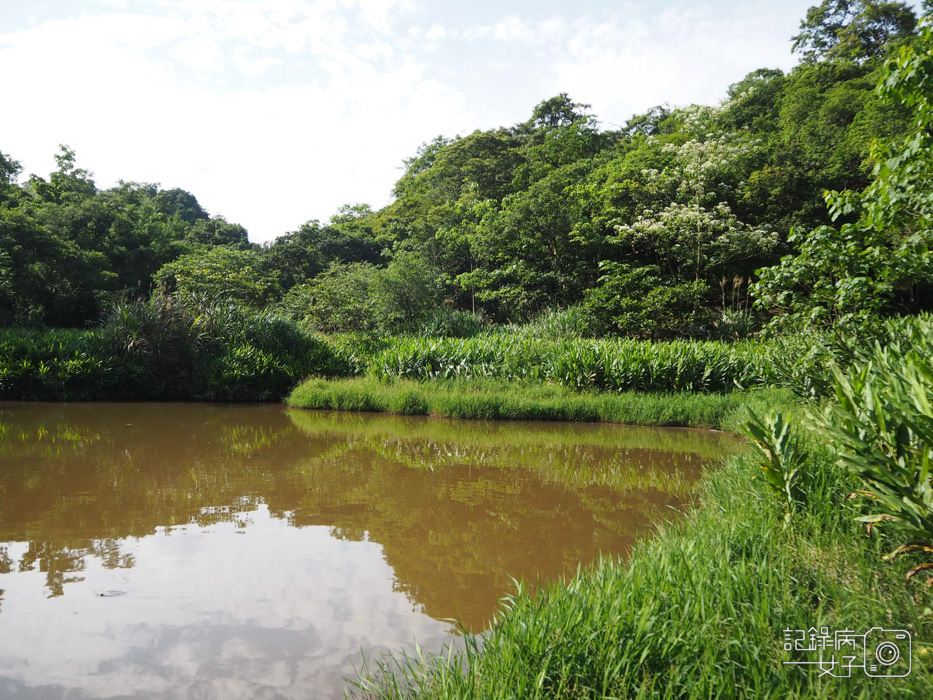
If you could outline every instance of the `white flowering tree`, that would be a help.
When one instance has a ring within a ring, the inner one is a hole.
[[[680,113],[682,127],[689,138],[655,145],[659,166],[641,169],[638,179],[638,192],[626,191],[631,206],[620,210],[608,241],[614,252],[612,259],[602,261],[600,287],[588,295],[588,306],[603,328],[631,333],[642,327],[652,334],[699,328],[713,320],[709,310],[715,291],[721,291],[724,308],[727,288],[745,287],[752,271],[768,260],[780,243],[777,233],[768,227],[751,225],[739,219],[730,203],[736,201],[745,176],[760,162],[764,148],[760,141],[738,132],[716,131],[716,108],[694,107]]]

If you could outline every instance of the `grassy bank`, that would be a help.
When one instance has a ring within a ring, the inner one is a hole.
[[[607,422],[635,425],[673,426],[736,429],[747,407],[791,406],[794,401],[792,393],[784,388],[720,394],[678,393],[667,394],[588,392],[578,392],[566,387],[535,382],[511,382],[499,380],[437,380],[426,382],[406,380],[384,381],[367,377],[331,380],[311,378],[297,387],[285,400],[289,405],[300,408],[366,411],[472,419]]]
[[[372,697],[473,698],[626,697],[930,697],[933,690],[929,655],[931,594],[921,586],[904,584],[908,562],[880,562],[882,541],[853,520],[859,507],[845,497],[855,485],[849,474],[836,467],[824,446],[807,444],[806,499],[800,503],[790,526],[784,527],[781,510],[756,475],[761,469],[748,454],[736,459],[704,480],[702,505],[687,519],[667,526],[637,548],[628,562],[605,560],[564,585],[551,584],[539,590],[527,582],[510,596],[487,636],[466,638],[465,650],[438,657],[389,659],[360,683],[360,694]],[[815,661],[817,655],[784,651],[784,631],[826,626],[831,630],[905,629],[913,633],[912,670],[908,678],[871,678],[858,668],[851,678],[822,677],[813,667],[783,665],[784,661]]]

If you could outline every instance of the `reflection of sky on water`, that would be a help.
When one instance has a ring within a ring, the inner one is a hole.
[[[407,596],[393,590],[394,576],[378,543],[334,539],[326,527],[293,528],[261,506],[249,514],[250,526],[240,530],[235,523],[181,526],[124,542],[124,551],[135,555],[133,568],[106,570],[96,558],[88,558],[80,580],[67,584],[67,595],[47,599],[42,572],[29,571],[3,575],[3,607],[0,619],[0,692],[3,697],[60,697],[65,689],[80,689],[90,697],[113,697],[142,694],[157,697],[249,698],[341,696],[342,677],[353,674],[353,661],[359,664],[361,648],[371,659],[383,650],[407,647],[416,638],[425,648],[440,647],[450,627],[415,609]],[[8,554],[16,562],[26,549],[26,543],[12,543]]]
[[[638,534],[684,505],[704,464],[734,447],[734,441],[712,433],[599,426],[442,420],[284,410],[280,407],[177,404],[53,404],[0,402],[0,698],[128,697],[271,698],[341,696],[344,676],[355,677],[354,666],[387,650],[411,649],[415,639],[428,651],[443,645],[451,626],[436,620],[455,617],[472,631],[484,630],[514,578],[553,580],[604,554],[626,554]]]

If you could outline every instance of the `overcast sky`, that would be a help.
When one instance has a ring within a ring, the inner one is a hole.
[[[719,103],[729,85],[758,67],[792,68],[791,39],[812,0],[605,1],[255,0],[0,0],[0,64],[3,68],[0,150],[21,162],[26,173],[50,173],[60,142],[75,148],[79,165],[93,172],[99,188],[112,186],[118,179],[152,182],[193,192],[206,210],[246,226],[254,242],[268,241],[311,219],[328,220],[341,204],[363,202],[378,208],[388,203],[403,160],[436,135],[450,136],[525,121],[537,103],[562,91],[590,106],[605,128],[612,128],[656,104]]]

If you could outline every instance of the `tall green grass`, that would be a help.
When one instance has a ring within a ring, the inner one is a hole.
[[[736,343],[675,341],[656,343],[626,339],[598,340],[582,339],[542,340],[500,334],[464,339],[399,338],[372,359],[369,370],[372,376],[407,378],[423,380],[486,377],[510,380],[533,380],[551,382],[575,389],[594,389],[608,391],[679,391],[702,392],[725,391],[767,383],[767,352],[761,345],[747,342]]]
[[[596,339],[580,337],[575,309],[554,312],[522,326],[493,327],[476,336],[466,338],[409,336],[366,337],[338,335],[328,339],[353,368],[353,373],[380,378],[405,378],[419,380],[493,378],[497,379],[548,382],[580,390],[663,392],[721,392],[763,386],[789,387],[799,395],[816,399],[833,393],[833,376],[829,366],[834,362],[846,367],[856,359],[852,350],[866,339],[841,331],[810,330],[775,338],[734,341],[651,341],[627,339]],[[930,322],[926,316],[881,321],[872,332],[879,343],[909,342],[919,324]]]
[[[407,380],[383,381],[367,377],[332,380],[317,378],[307,380],[294,389],[285,400],[289,405],[299,408],[384,412],[408,415],[432,415],[441,417],[494,420],[523,420],[605,422],[641,425],[698,427],[731,429],[742,419],[747,406],[793,406],[794,398],[789,390],[766,390],[720,394],[674,393],[635,393],[579,392],[559,385],[491,379],[440,379],[423,383]]]

